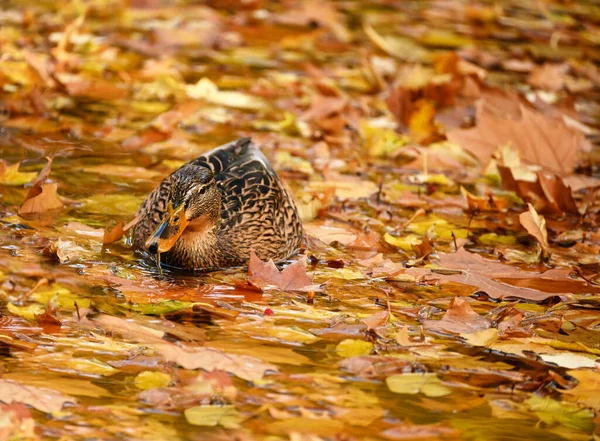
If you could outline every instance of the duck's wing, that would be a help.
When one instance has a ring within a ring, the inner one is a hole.
[[[282,247],[281,241],[286,241],[291,231],[301,231],[301,226],[295,205],[270,163],[250,138],[243,138],[214,149],[196,159],[191,163],[211,168],[222,195],[222,205],[221,228],[228,231],[234,241],[237,234],[245,234],[245,239],[261,237],[265,242],[270,242],[276,247]],[[248,242],[240,238],[239,242]]]
[[[241,212],[254,212],[259,209],[270,211],[281,207],[271,206],[283,197],[289,198],[272,166],[256,145],[248,138],[241,138],[235,141],[216,148],[191,161],[192,164],[207,167],[212,170],[222,195],[222,221],[227,229],[232,224],[243,222]]]

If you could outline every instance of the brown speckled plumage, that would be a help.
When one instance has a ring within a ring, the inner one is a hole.
[[[175,204],[183,200],[183,194],[194,190],[194,186],[201,188],[202,195],[196,197],[196,204],[189,209],[196,211],[195,216],[211,219],[211,226],[200,232],[190,232],[186,229],[183,234],[169,251],[160,255],[161,262],[169,266],[190,270],[204,270],[247,265],[251,249],[263,260],[279,260],[287,258],[298,250],[303,235],[301,222],[292,198],[265,157],[249,138],[243,138],[208,152],[183,166],[165,179],[143,202],[138,211],[139,220],[133,231],[133,243],[135,248],[144,249],[145,242],[167,215],[168,202]]]

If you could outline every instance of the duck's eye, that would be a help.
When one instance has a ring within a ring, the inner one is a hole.
[[[202,187],[199,192],[200,195],[204,194],[206,192],[207,188],[208,187]]]

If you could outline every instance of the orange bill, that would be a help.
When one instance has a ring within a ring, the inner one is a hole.
[[[174,210],[169,202],[168,211],[169,213],[167,217],[156,229],[148,239],[145,244],[146,249],[150,250],[157,253],[163,253],[170,250],[184,231],[188,224],[183,204],[175,209]]]

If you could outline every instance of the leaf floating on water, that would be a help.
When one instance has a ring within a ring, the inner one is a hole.
[[[243,420],[233,405],[203,405],[189,408],[184,411],[185,419],[191,424],[197,426],[215,426],[219,425],[229,429],[238,428],[242,420]]]
[[[167,387],[172,381],[171,376],[163,372],[143,371],[138,374],[134,379],[134,383],[136,387],[143,390],[156,388]]]
[[[252,357],[228,354],[214,348],[192,347],[184,347],[165,342],[166,343],[157,343],[153,345],[156,351],[164,357],[168,361],[174,362],[186,369],[203,369],[209,372],[218,370],[229,372],[242,379],[249,381],[257,381],[261,379],[267,371],[278,371],[275,366]]]
[[[456,296],[452,301],[449,308],[444,315],[441,320],[425,320],[423,323],[426,328],[431,330],[446,331],[460,334],[464,333],[468,334],[487,329],[491,326],[489,321],[475,312],[471,307],[467,301]]]
[[[369,355],[372,351],[374,347],[372,343],[366,341],[354,339],[345,339],[339,343],[336,347],[336,353],[340,356],[345,358],[358,356],[365,355]]]
[[[386,378],[386,384],[391,392],[402,394],[407,394],[412,395],[421,393],[428,397],[440,397],[448,395],[453,391],[449,388],[444,386],[434,373],[405,373],[389,376],[391,377]]]
[[[248,279],[250,283],[260,287],[265,287],[272,285],[284,290],[305,290],[312,286],[313,278],[306,273],[306,259],[303,258],[293,263],[281,271],[276,267],[272,259],[267,262],[261,261],[252,250],[248,268]]]
[[[9,166],[5,160],[0,160],[0,184],[5,185],[11,185],[18,186],[26,184],[32,181],[37,175],[35,172],[20,172],[19,169],[20,163],[16,163]]]
[[[7,404],[16,403],[20,403],[28,405],[42,412],[51,414],[60,412],[66,403],[77,403],[76,399],[67,395],[62,394],[54,390],[47,388],[37,387],[24,385],[14,380],[6,380],[0,379],[0,401]]]

